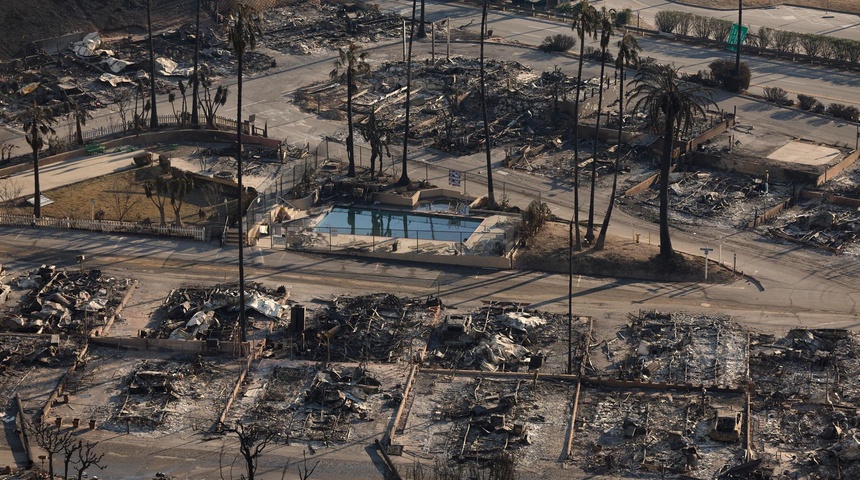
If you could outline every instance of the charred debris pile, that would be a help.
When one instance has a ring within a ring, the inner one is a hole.
[[[629,316],[629,323],[613,338],[598,345],[610,365],[603,373],[625,380],[734,387],[742,385],[745,381],[746,367],[747,330],[726,316],[699,316],[682,313],[664,313],[653,311]]]
[[[315,360],[334,361],[366,361],[391,362],[410,358],[423,344],[424,325],[438,316],[439,300],[432,297],[426,299],[401,297],[386,293],[353,297],[343,296],[328,302],[326,306],[317,310],[306,323],[294,313],[289,334],[299,356]]]
[[[240,302],[238,284],[209,286],[190,286],[172,290],[154,315],[159,325],[152,330],[140,332],[145,336],[183,340],[206,340],[233,341],[238,339],[238,323],[240,311]],[[283,286],[275,290],[269,289],[260,284],[249,283],[245,290],[246,306],[246,314],[249,326],[258,327],[264,322],[279,323],[286,312],[287,291]]]
[[[77,270],[58,269],[54,266],[44,265],[28,273],[17,277],[8,285],[0,285],[0,291],[5,296],[13,294],[21,295],[19,304],[11,306],[4,316],[4,327],[7,331],[27,333],[80,334],[105,325],[113,317],[125,294],[133,283],[131,279],[104,276],[99,269]]]
[[[392,392],[386,391],[381,380],[364,367],[331,367],[320,369],[313,367],[295,367],[280,366],[275,368],[254,406],[248,412],[255,422],[284,437],[286,441],[295,440],[329,442],[348,442],[355,429],[363,423],[374,422],[379,411],[399,401],[399,386],[393,385]]]
[[[377,5],[363,2],[351,3],[318,3],[307,1],[293,6],[269,10],[263,15],[264,43],[269,48],[291,54],[309,55],[324,49],[334,49],[347,46],[351,43],[373,43],[386,38],[401,37],[403,22],[400,16],[394,13],[380,12]]]
[[[413,85],[411,103],[410,137],[415,141],[421,141],[454,155],[465,155],[480,151],[484,141],[479,82],[479,61],[473,58],[455,57],[449,61],[413,62],[413,78],[419,79]],[[565,114],[554,112],[552,105],[560,84],[564,85],[566,95],[570,95],[569,84],[576,82],[561,74],[563,80],[535,73],[528,67],[513,61],[488,60],[485,65],[488,96],[488,114],[491,119],[490,134],[494,146],[515,142],[544,143],[554,144],[566,128]],[[362,126],[370,121],[370,113],[374,112],[377,123],[396,135],[403,130],[406,90],[406,64],[402,62],[387,62],[359,81],[359,91],[353,99],[357,122]],[[344,85],[325,83],[301,89],[296,94],[296,102],[304,108],[330,118],[342,118],[345,112]]]
[[[562,326],[567,324],[564,316],[534,311],[525,311],[521,306],[513,304],[490,304],[468,313],[460,314],[448,313],[430,338],[425,363],[445,368],[490,371],[511,371],[532,370],[541,368],[550,345],[558,341]],[[583,336],[582,332],[576,331],[577,336]]]
[[[129,374],[125,378],[120,395],[113,397],[116,401],[107,419],[106,427],[117,430],[128,430],[133,426],[137,429],[149,430],[155,428],[170,429],[177,425],[193,425],[200,429],[209,427],[215,419],[209,418],[198,418],[199,411],[187,411],[185,404],[209,400],[217,404],[220,399],[212,397],[219,392],[213,387],[228,388],[223,381],[224,374],[216,363],[205,361],[200,357],[186,361],[164,361],[146,360],[138,361]]]

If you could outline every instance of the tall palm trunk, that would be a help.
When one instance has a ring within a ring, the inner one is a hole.
[[[660,249],[660,256],[666,259],[671,258],[674,254],[671,244],[668,219],[668,194],[669,176],[672,159],[672,155],[674,144],[674,127],[676,111],[675,113],[670,105],[665,111],[664,136],[664,145],[660,171],[660,185],[659,198],[660,202],[659,213]]]
[[[32,147],[33,153],[34,177],[34,215],[37,219],[41,217],[41,197],[40,182],[39,165],[38,154],[39,148],[38,143],[34,143]],[[40,132],[36,121],[34,121],[31,127],[31,132],[32,138],[36,139]]]
[[[417,38],[425,38],[427,35],[426,31],[425,20],[426,0],[421,0],[420,13],[420,18],[419,29],[417,33]]]
[[[617,188],[618,172],[620,167],[621,147],[623,128],[624,100],[624,67],[622,62],[619,72],[619,117],[618,132],[616,148],[616,155],[614,164],[613,181],[610,196],[609,204],[598,236],[594,248],[596,250],[602,250],[605,244],[605,240],[617,193]]]
[[[402,158],[402,173],[400,178],[397,183],[402,186],[409,185],[410,181],[407,171],[407,159],[408,141],[410,130],[411,87],[412,71],[412,51],[415,26],[415,19],[417,7],[417,0],[413,0],[413,6],[412,11],[410,32],[409,36],[407,60],[407,85],[405,105],[405,121]]]
[[[599,137],[603,97],[606,49],[602,47],[601,51],[602,55],[601,59],[600,80],[596,121],[593,158],[591,164],[590,195],[588,222],[585,238],[587,242],[592,243],[595,237],[594,232],[595,189],[597,172],[597,145],[599,141]]]
[[[240,52],[237,52],[238,60],[237,105],[237,159],[238,171],[237,175],[238,193],[237,203],[238,211],[239,249],[239,283],[240,315],[239,319],[240,329],[240,342],[246,342],[247,318],[245,309],[246,303],[245,297],[244,250],[245,245],[243,199],[244,190],[243,185],[243,163],[242,140],[243,131],[242,118],[243,70],[244,49]],[[237,22],[238,37],[242,39],[242,31],[244,18],[240,15]]]
[[[582,246],[579,228],[579,153],[578,131],[580,112],[581,82],[584,59],[584,35],[580,37],[580,49],[578,67],[576,95],[574,106],[574,225],[573,225],[575,240],[574,249],[578,251],[581,250]]]
[[[346,76],[347,74],[347,111],[348,133],[347,144],[348,170],[347,177],[355,177],[356,173],[355,165],[354,144],[353,108],[353,67],[351,64],[347,66]]]
[[[149,47],[150,73],[150,95],[151,109],[150,128],[154,129],[158,127],[158,119],[156,103],[156,88],[155,84],[156,80],[155,74],[154,43],[152,31],[151,8],[152,0],[147,0],[147,19],[148,25]]]
[[[496,205],[494,194],[494,190],[492,174],[492,168],[491,149],[488,117],[487,108],[487,100],[485,76],[485,62],[484,49],[487,26],[488,0],[484,0],[483,4],[481,29],[480,50],[480,81],[483,123],[487,172],[488,192],[487,209],[494,209]]]
[[[195,50],[194,55],[193,78],[192,104],[191,119],[191,124],[195,127],[199,127],[199,116],[198,112],[199,92],[199,65],[200,39],[200,20],[201,0],[196,0],[196,12],[195,35]]]

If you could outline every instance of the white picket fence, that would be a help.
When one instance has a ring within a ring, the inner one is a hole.
[[[157,224],[142,224],[134,222],[101,221],[78,219],[45,217],[37,218],[25,215],[0,214],[0,225],[11,226],[32,226],[50,228],[73,229],[94,231],[108,233],[139,233],[175,237],[191,238],[201,241],[207,240],[205,227],[181,227],[161,226]]]

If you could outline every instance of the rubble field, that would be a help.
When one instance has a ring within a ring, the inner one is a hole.
[[[439,316],[438,304],[435,298],[402,298],[392,294],[381,293],[353,297],[345,296],[322,302],[322,306],[314,311],[305,319],[303,309],[301,319],[292,318],[289,328],[281,332],[289,345],[288,350],[295,352],[298,357],[318,361],[338,361],[357,362],[364,361],[387,362],[409,361],[426,346],[426,327],[433,324]]]
[[[171,291],[153,315],[154,328],[145,330],[142,334],[149,337],[179,340],[210,340],[216,342],[230,342],[238,339],[237,327],[239,319],[239,292],[237,284],[210,286],[184,286]],[[288,295],[286,288],[270,289],[260,284],[247,283],[246,290],[247,320],[252,329],[271,331],[278,323],[287,310],[286,304]]]
[[[562,427],[561,419],[568,418],[574,389],[569,385],[540,381],[536,383],[527,378],[516,380],[495,378],[451,376],[435,374],[420,374],[413,387],[415,399],[412,403],[406,420],[401,420],[402,430],[398,431],[393,444],[402,445],[404,450],[421,457],[460,462],[476,462],[485,466],[503,454],[513,452],[519,467],[528,472],[538,472],[546,462],[556,463],[566,441],[566,428]]]
[[[147,435],[155,433],[200,432],[206,431],[215,425],[235,384],[240,368],[236,361],[226,358],[164,353],[100,347],[94,347],[87,351],[84,364],[77,369],[67,384],[68,402],[57,402],[52,411],[52,417],[79,418],[84,424],[94,420],[97,428],[124,433]]]
[[[448,312],[431,334],[423,365],[434,368],[491,371],[523,371],[540,369],[542,373],[562,373],[566,371],[567,353],[566,348],[559,339],[567,339],[567,316],[528,310],[521,305],[496,303],[462,313]],[[588,323],[577,318],[574,324],[572,344],[580,346],[585,339]]]
[[[820,197],[798,199],[791,207],[783,211],[773,222],[761,227],[777,238],[786,239],[834,252],[855,255],[860,255],[860,245],[857,241],[857,237],[860,232],[860,187],[860,167],[856,163],[814,191]]]
[[[736,437],[733,442],[720,442],[710,437],[715,417],[718,411],[736,414],[742,411],[744,404],[736,399],[708,393],[652,392],[637,390],[620,391],[601,389],[585,389],[581,397],[571,461],[585,472],[611,476],[656,478],[667,473],[691,475],[695,478],[712,478],[726,466],[742,462],[743,451]]]
[[[726,316],[698,316],[676,313],[645,312],[638,315],[630,315],[628,324],[618,332],[614,338],[604,340],[592,349],[594,374],[628,380],[737,388],[745,383],[747,346],[747,330]]]
[[[756,389],[752,426],[755,433],[753,448],[762,453],[764,461],[782,471],[805,478],[853,478],[860,475],[860,418],[857,413],[857,406],[860,401],[860,386],[857,375],[860,365],[857,354],[860,340],[856,334],[841,330],[820,329],[816,330],[792,330],[786,337],[778,338],[767,335],[753,337],[750,360],[750,370]]]
[[[6,285],[0,282],[0,290],[9,295],[3,325],[3,331],[42,334],[80,334],[93,331],[105,326],[115,316],[122,301],[134,283],[133,279],[104,276],[100,270],[95,268],[74,270],[58,268],[52,265],[45,265],[19,276]]]
[[[268,360],[255,372],[249,388],[245,390],[242,400],[243,409],[237,410],[234,416],[248,422],[253,422],[269,431],[276,431],[280,440],[287,443],[296,442],[327,447],[330,443],[343,444],[380,436],[387,425],[390,417],[402,398],[401,386],[406,374],[406,365],[365,365],[334,363],[324,366],[303,361],[283,360]]]

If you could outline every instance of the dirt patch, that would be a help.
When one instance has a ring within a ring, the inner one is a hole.
[[[47,217],[68,218],[92,218],[106,220],[144,222],[148,220],[158,224],[160,217],[158,209],[145,193],[143,184],[148,180],[152,180],[159,175],[159,167],[143,167],[95,178],[42,192],[55,203],[42,207],[42,214]],[[203,181],[195,181],[195,187],[185,197],[180,210],[180,215],[185,226],[204,226],[214,214],[220,215],[224,210],[223,199],[225,195],[221,194],[218,189]],[[6,211],[15,214],[30,214],[32,207],[22,201]],[[175,222],[175,216],[168,197],[165,204],[165,216],[168,223]]]
[[[701,258],[681,253],[668,263],[658,260],[659,248],[656,244],[650,245],[640,239],[641,243],[616,237],[610,236],[606,240],[605,249],[600,251],[587,247],[579,252],[574,252],[573,263],[573,273],[587,275],[666,281],[702,281],[704,264]],[[514,263],[515,268],[529,269],[567,274],[569,228],[567,224],[556,222],[550,222],[542,229],[537,238],[517,253]],[[712,267],[709,271],[708,282],[715,283],[730,283],[735,277],[731,272],[718,267],[712,262]]]

